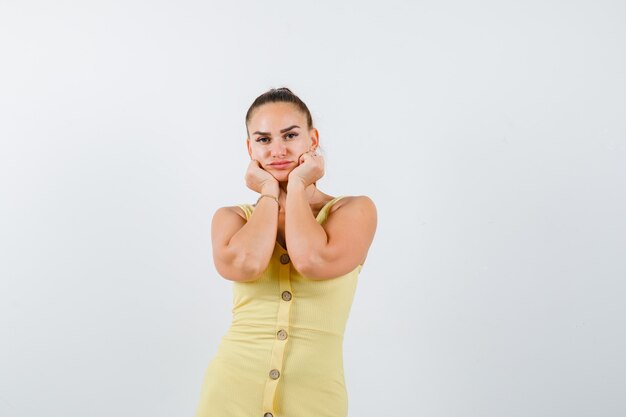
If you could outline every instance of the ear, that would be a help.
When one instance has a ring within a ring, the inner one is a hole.
[[[248,153],[251,159],[252,159],[251,153],[252,153],[251,149],[250,140],[249,138],[246,138],[246,145]]]
[[[319,133],[317,129],[315,128],[311,128],[309,132],[309,133],[311,140],[311,149],[317,149],[319,145]]]

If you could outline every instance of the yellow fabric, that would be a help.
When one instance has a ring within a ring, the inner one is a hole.
[[[331,279],[315,281],[300,274],[288,259],[288,253],[277,241],[269,265],[258,280],[250,282],[233,282],[232,323],[220,343],[216,354],[210,362],[204,376],[196,417],[270,417],[269,412],[274,417],[346,417],[348,413],[348,401],[343,369],[343,336],[362,264],[345,275]],[[317,220],[321,225],[326,219],[331,206],[345,196],[339,196],[328,202],[317,215]],[[248,220],[255,207],[243,203],[242,207]]]

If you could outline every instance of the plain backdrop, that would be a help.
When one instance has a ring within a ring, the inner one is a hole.
[[[378,229],[359,281],[344,340],[344,362],[351,417],[386,416],[483,417],[626,416],[626,24],[626,4],[622,1],[309,1],[0,1],[0,416],[5,417],[193,416],[204,371],[231,319],[232,283],[217,275],[211,260],[210,219],[218,207],[256,201],[257,194],[246,188],[245,112],[254,99],[269,88],[288,86],[309,105],[326,157],[326,173],[317,186],[330,195],[369,195],[378,208]]]

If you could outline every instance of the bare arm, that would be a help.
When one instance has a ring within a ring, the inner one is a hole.
[[[275,246],[278,224],[278,203],[270,198],[261,198],[247,222],[231,208],[223,207],[217,210],[213,217],[211,229],[213,252],[213,258],[217,271],[226,279],[234,281],[245,282],[256,280],[267,267]],[[269,184],[262,189],[261,194],[267,194],[278,196],[279,190],[277,184]]]
[[[290,180],[287,196],[286,229],[286,236],[289,246],[289,254],[295,268],[307,278],[319,280],[334,278],[344,275],[363,263],[373,239],[377,224],[377,214],[375,205],[369,197],[363,196],[354,199],[339,209],[322,225],[316,221],[306,200],[303,183]]]

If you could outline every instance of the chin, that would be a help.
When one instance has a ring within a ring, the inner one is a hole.
[[[272,175],[276,176],[280,176],[280,177],[284,176],[288,176],[291,171],[296,168],[294,168],[288,169],[290,170],[280,169],[274,169],[270,167],[269,168],[269,172],[273,174]]]

